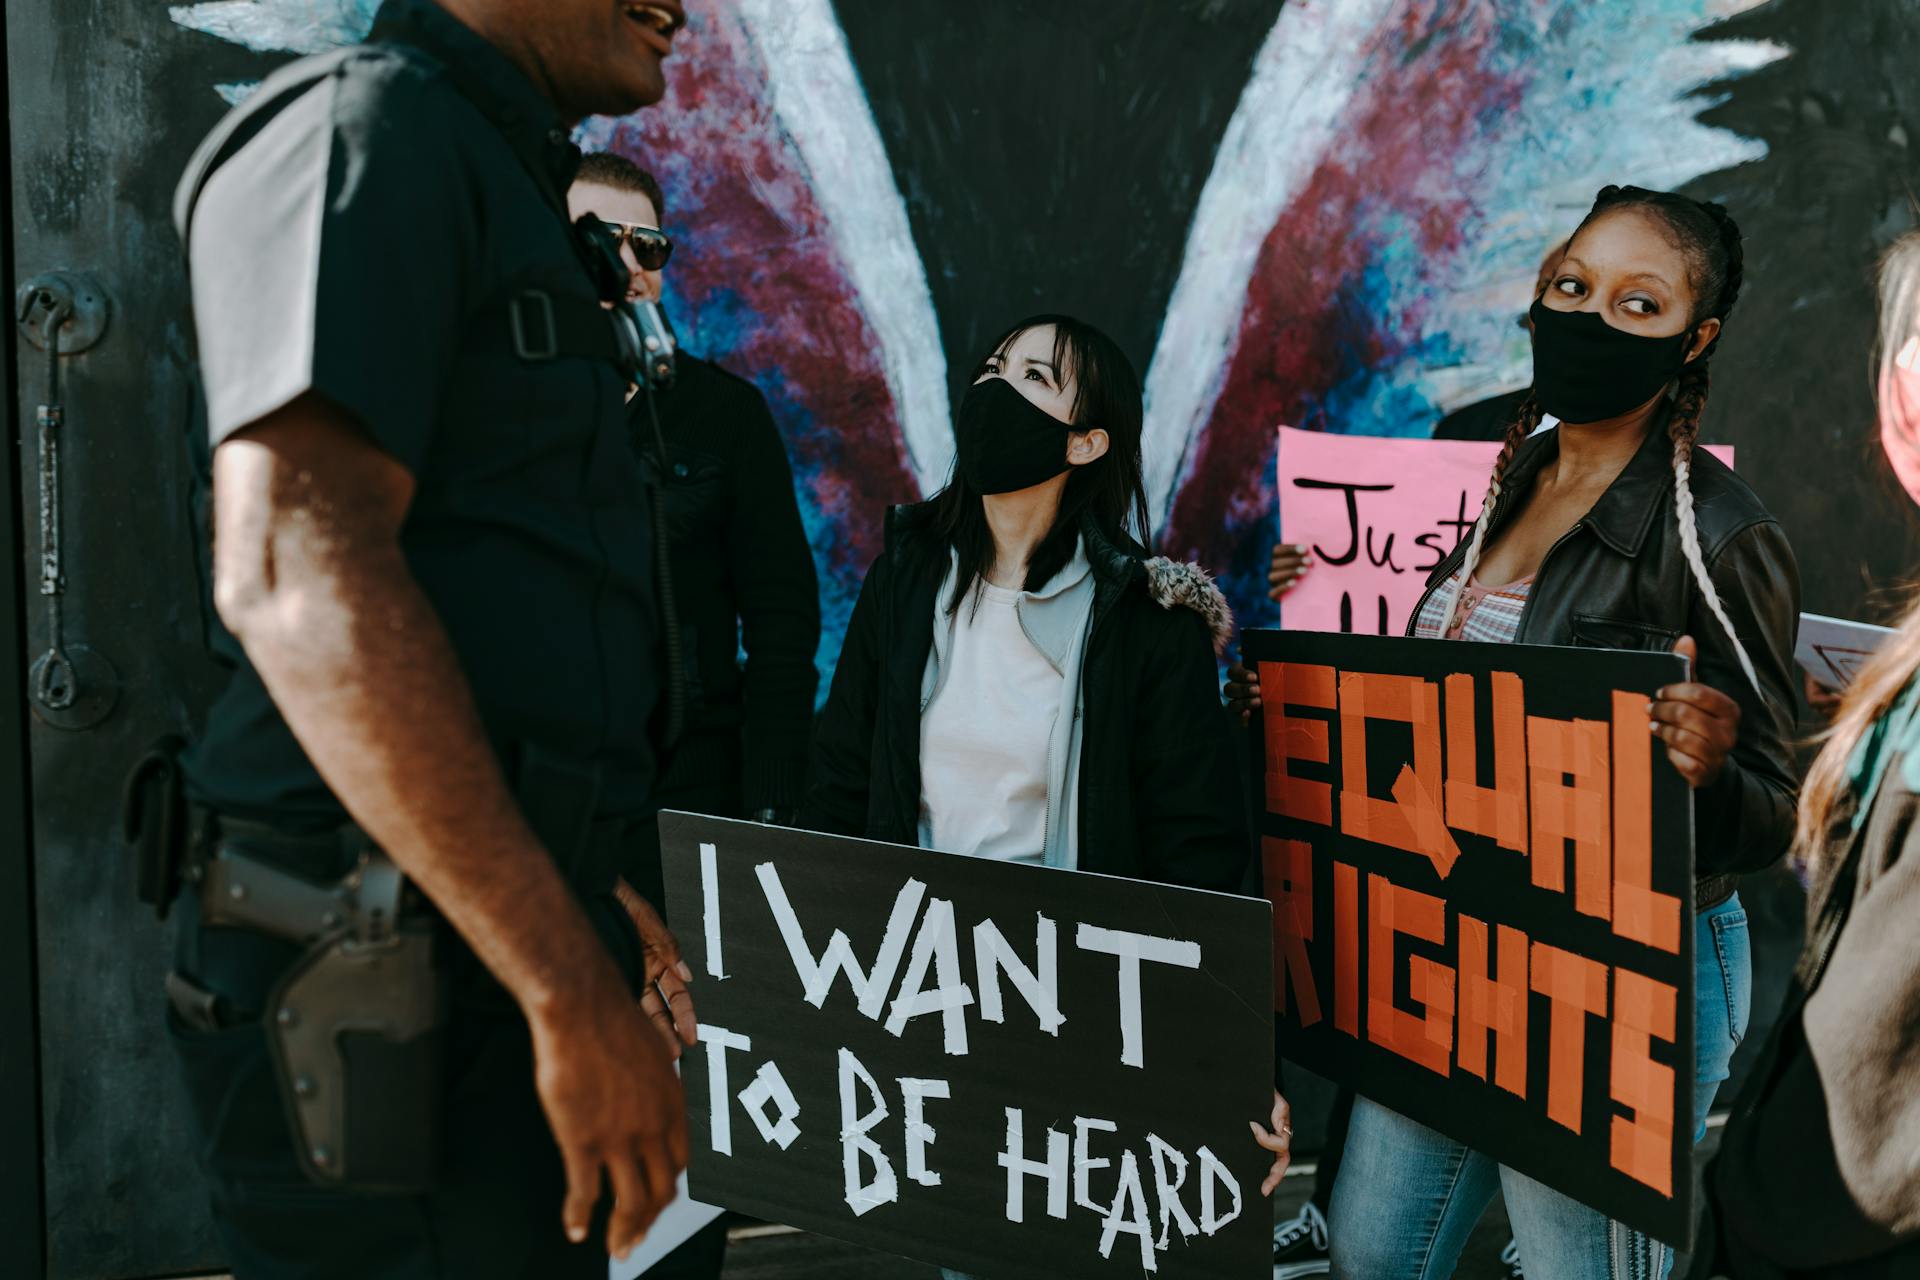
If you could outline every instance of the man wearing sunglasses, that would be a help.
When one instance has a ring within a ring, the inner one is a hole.
[[[659,464],[669,521],[673,587],[689,661],[687,726],[657,788],[662,807],[767,821],[789,818],[800,800],[817,683],[814,659],[820,632],[817,581],[783,443],[762,395],[752,384],[681,350],[674,387],[652,397],[660,432],[656,435],[646,396],[635,395],[628,404],[633,437]],[[653,176],[616,154],[587,155],[568,195],[571,214],[594,213],[619,237],[629,272],[628,299],[659,300],[672,242],[660,229],[665,197]]]
[[[568,196],[570,214],[576,218],[587,213],[597,217],[619,247],[629,271],[627,301],[661,301],[663,273],[675,246],[659,224],[664,214],[664,196],[652,175],[614,153],[595,153],[584,157]]]
[[[627,410],[633,438],[656,471],[667,517],[670,577],[684,654],[686,725],[665,760],[656,792],[658,807],[770,822],[790,821],[801,797],[817,682],[814,658],[821,630],[815,569],[800,517],[786,451],[763,397],[753,385],[681,349],[671,390],[631,394]],[[661,229],[665,199],[655,177],[617,154],[588,154],[568,192],[569,216],[594,215],[614,234],[628,269],[627,301],[658,301],[673,242]],[[718,1223],[694,1237],[647,1272],[664,1280],[706,1280],[721,1274],[725,1232]],[[653,901],[665,901],[658,880],[634,886]]]

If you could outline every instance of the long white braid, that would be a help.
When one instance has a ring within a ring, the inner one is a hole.
[[[1673,443],[1672,464],[1675,480],[1674,502],[1676,519],[1683,555],[1708,607],[1726,633],[1743,672],[1763,703],[1767,700],[1754,667],[1713,584],[1700,549],[1691,484],[1691,457],[1711,379],[1703,357],[1682,373],[1668,432]]]
[[[1438,635],[1443,639],[1451,633],[1461,599],[1476,570],[1490,523],[1502,492],[1505,471],[1519,446],[1539,423],[1542,412],[1535,397],[1530,393],[1519,408],[1514,421],[1509,427],[1491,474],[1488,490],[1470,536],[1456,584],[1450,596]]]

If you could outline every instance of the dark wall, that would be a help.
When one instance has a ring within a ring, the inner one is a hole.
[[[1253,59],[1282,7],[1279,0],[1161,0],[1149,15],[1117,12],[1112,0],[1060,0],[987,6],[902,4],[894,0],[836,0],[835,6],[893,165],[925,266],[955,392],[966,385],[986,343],[1014,318],[1045,310],[1095,318],[1145,370],[1180,266],[1187,229],[1219,139],[1237,105]]]
[[[1747,287],[1717,371],[1712,410],[1723,436],[1741,447],[1740,467],[1785,524],[1799,556],[1807,610],[1848,617],[1876,613],[1920,565],[1920,523],[1879,452],[1874,431],[1869,358],[1874,332],[1873,270],[1878,256],[1895,236],[1920,224],[1920,76],[1920,5],[1910,0],[1780,0],[1724,25],[1726,33],[1774,41],[1793,49],[1792,57],[1732,83],[1727,101],[1706,111],[1703,118],[1767,142],[1767,158],[1699,181],[1693,189],[1729,203],[1749,237]]]
[[[1693,193],[1726,202],[1748,236],[1747,282],[1735,320],[1738,336],[1717,359],[1710,434],[1739,444],[1739,467],[1787,528],[1799,560],[1805,609],[1836,616],[1891,620],[1920,568],[1920,519],[1880,452],[1874,421],[1872,351],[1875,332],[1874,269],[1890,241],[1920,224],[1920,77],[1920,5],[1910,0],[1779,0],[1723,25],[1717,32],[1777,42],[1794,50],[1792,57],[1731,83],[1726,101],[1705,111],[1702,118],[1767,142],[1767,158],[1696,182]],[[1803,924],[1804,900],[1790,874],[1776,869],[1743,887],[1755,944],[1755,1031],[1762,1034],[1785,990]],[[1753,1034],[1736,1057],[1729,1092],[1738,1089],[1765,1035]]]

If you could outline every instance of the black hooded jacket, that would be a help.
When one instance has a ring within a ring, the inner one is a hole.
[[[1251,844],[1232,727],[1219,697],[1214,647],[1232,627],[1225,601],[1199,569],[1117,547],[1089,524],[1082,529],[1096,590],[1082,673],[1083,739],[1079,787],[1080,869],[1197,888],[1239,893],[1247,885]],[[802,824],[814,829],[911,845],[917,842],[921,796],[919,751],[922,679],[933,644],[937,596],[950,564],[948,545],[931,527],[930,510],[918,504],[889,512],[885,548],[863,583],[816,736]]]

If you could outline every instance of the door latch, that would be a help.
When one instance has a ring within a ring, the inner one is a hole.
[[[106,294],[89,277],[73,272],[50,272],[27,281],[16,293],[16,324],[28,343],[46,352],[46,397],[36,408],[40,555],[39,593],[47,599],[48,647],[30,668],[28,686],[39,719],[55,728],[84,730],[106,718],[117,702],[120,680],[110,660],[87,645],[66,641],[63,608],[66,580],[61,515],[62,480],[61,453],[66,426],[60,381],[62,357],[90,349],[105,332],[109,311]]]

